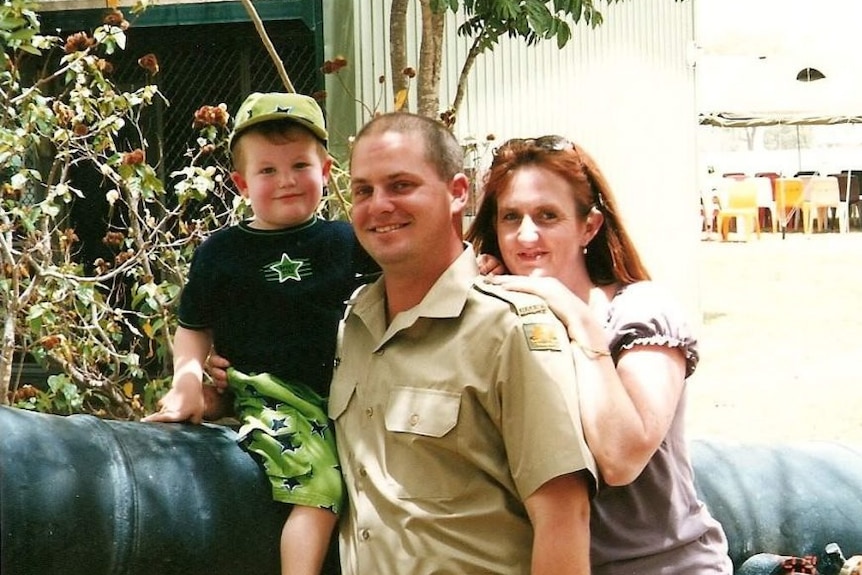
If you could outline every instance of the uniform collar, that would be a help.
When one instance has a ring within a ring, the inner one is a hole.
[[[385,290],[383,277],[364,289],[349,303],[353,304],[352,313],[358,317],[376,337],[383,339],[382,344],[396,333],[414,325],[419,318],[454,318],[461,315],[473,282],[479,274],[475,253],[471,245],[465,242],[463,252],[441,275],[419,304],[410,309],[398,314],[387,328],[385,324]]]

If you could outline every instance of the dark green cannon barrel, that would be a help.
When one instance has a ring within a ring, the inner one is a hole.
[[[269,485],[257,463],[235,444],[235,434],[228,428],[210,425],[157,424],[111,421],[80,415],[64,417],[34,413],[0,406],[0,575],[215,575],[278,574],[278,542],[287,508],[271,501]],[[785,556],[821,555],[828,544],[837,543],[847,557],[862,554],[862,450],[834,442],[801,442],[789,444],[764,444],[698,440],[690,444],[698,493],[728,534],[730,556],[736,569],[746,575],[770,575]],[[338,574],[336,554],[331,552],[324,573]]]
[[[723,526],[729,540],[729,553],[736,571],[752,574],[769,575],[784,556],[816,556],[822,559],[827,545],[835,542],[847,557],[862,554],[862,450],[837,442],[816,441],[761,444],[698,440],[691,443],[691,453],[698,493],[713,515]],[[753,561],[741,569],[750,557]]]
[[[271,501],[267,480],[254,460],[237,446],[231,429],[208,425],[156,424],[110,421],[83,415],[60,417],[0,406],[0,572],[4,575],[238,575],[279,573],[279,539],[287,507]]]

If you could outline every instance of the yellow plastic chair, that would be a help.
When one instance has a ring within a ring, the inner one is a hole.
[[[847,228],[848,212],[846,203],[841,202],[838,180],[834,175],[824,177],[813,177],[806,183],[807,198],[803,205],[804,233],[812,233],[814,220],[817,220],[818,231],[824,231],[830,209],[836,209],[839,225],[839,231],[843,233]]]
[[[782,178],[775,179],[775,190],[776,210],[782,234],[786,231],[788,222],[798,214],[800,214],[803,206],[805,189],[803,182],[800,178]]]
[[[753,228],[758,238],[760,237],[760,228],[758,214],[757,189],[753,178],[748,178],[741,180],[731,180],[726,183],[725,198],[717,215],[717,226],[721,233],[722,240],[728,240],[730,219],[734,217],[737,221],[737,232],[740,233],[744,226],[745,231],[744,236],[747,242],[749,230]]]

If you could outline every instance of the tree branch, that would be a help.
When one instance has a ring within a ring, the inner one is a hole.
[[[263,23],[253,5],[252,0],[242,0],[242,3],[249,15],[258,33],[278,72],[287,91],[293,93],[296,91],[277,52],[266,31]]]

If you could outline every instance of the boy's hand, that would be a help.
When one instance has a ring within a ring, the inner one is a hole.
[[[205,409],[205,398],[200,386],[196,389],[183,389],[179,387],[172,388],[158,403],[160,410],[142,419],[145,422],[181,422],[188,421],[196,424],[202,421]]]
[[[496,275],[505,274],[507,270],[502,262],[491,255],[485,254],[481,254],[477,256],[477,266],[478,264],[480,274],[485,275]]]

